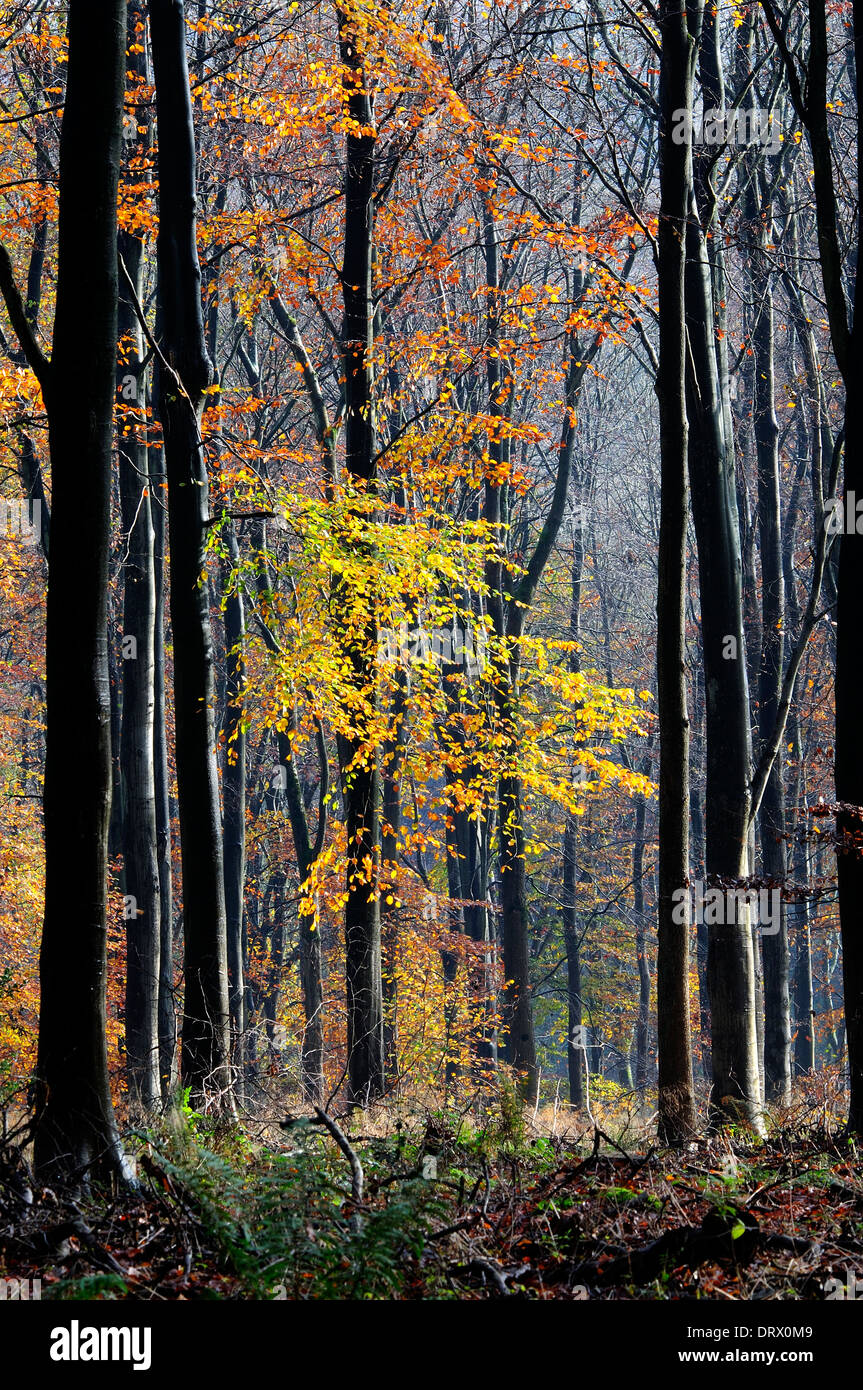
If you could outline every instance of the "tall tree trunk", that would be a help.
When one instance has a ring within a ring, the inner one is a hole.
[[[859,928],[863,899],[863,854],[860,847],[863,798],[863,733],[858,706],[863,674],[863,654],[857,630],[860,593],[863,589],[863,535],[843,534],[840,550],[837,595],[835,703],[836,725],[834,774],[837,803],[837,873],[842,947],[850,1090],[848,1124],[850,1132],[863,1135],[863,940]],[[809,44],[804,95],[796,63],[788,48],[783,28],[770,0],[763,0],[764,12],[786,69],[795,110],[807,131],[812,157],[821,277],[833,351],[845,388],[845,454],[843,506],[847,509],[848,494],[863,495],[863,341],[863,299],[859,270],[863,256],[863,221],[858,216],[855,248],[851,315],[845,293],[828,110],[828,44],[826,0],[809,0]],[[863,131],[860,114],[863,85],[860,44],[863,16],[861,0],[852,4],[853,70],[855,84],[857,168],[863,160]]]
[[[688,805],[689,749],[685,649],[686,547],[688,503],[687,468],[688,426],[685,393],[685,318],[684,303],[685,231],[691,185],[690,148],[672,142],[674,112],[692,110],[695,45],[682,0],[661,0],[660,218],[658,231],[659,363],[656,386],[659,405],[661,486],[657,612],[657,682],[660,742],[657,1001],[659,1068],[658,1091],[660,1136],[664,1142],[682,1143],[690,1136],[695,1126],[689,1012]],[[687,899],[683,914],[676,910],[682,889]]]
[[[172,844],[167,731],[165,643],[166,563],[166,500],[163,454],[151,446],[148,452],[152,520],[154,532],[155,619],[154,642],[154,728],[153,732],[157,855],[160,899],[160,953],[158,1003],[159,1066],[162,1099],[168,1101],[177,1086],[177,1023],[174,987],[174,968]]]
[[[759,733],[762,747],[771,737],[778,717],[784,668],[785,605],[782,554],[778,435],[775,407],[773,295],[767,248],[773,242],[770,204],[759,194],[766,180],[751,166],[745,202],[750,234],[750,268],[755,320],[752,329],[754,364],[754,389],[753,416],[758,478],[758,517],[761,563],[761,654],[758,713]],[[779,930],[762,934],[765,1033],[764,1046],[765,1098],[786,1105],[790,1099],[789,957],[785,903],[781,901]],[[774,760],[760,808],[760,834],[763,877],[782,887],[787,876],[782,744]]]
[[[639,1096],[643,1097],[647,1084],[651,981],[647,945],[646,921],[645,916],[643,871],[645,840],[646,803],[644,796],[638,796],[636,803],[636,819],[632,861],[637,964],[639,979],[639,994],[635,1041],[636,1045],[636,1086]],[[650,771],[650,756],[644,758],[641,770],[646,777]]]
[[[805,786],[802,743],[796,706],[789,717],[788,739],[796,764],[794,805],[796,812],[796,823],[792,854],[793,876],[797,892],[789,906],[789,921],[794,949],[793,988],[793,1021],[794,1073],[799,1076],[811,1073],[815,1066],[813,982],[810,919],[808,898],[809,870],[807,843],[808,819],[804,800]]]
[[[119,289],[118,436],[120,504],[124,551],[123,573],[124,585],[121,642],[122,702],[120,749],[124,891],[127,900],[125,1028],[126,1062],[130,1097],[149,1110],[160,1099],[158,1017],[160,958],[160,890],[157,847],[154,756],[154,655],[156,602],[151,488],[148,473],[148,449],[143,330],[138,315],[143,286],[144,244],[135,234],[120,229],[117,249],[124,268]],[[147,77],[143,0],[129,0],[127,7],[127,70],[133,100]],[[145,157],[150,145],[149,122],[140,108],[134,118],[134,140],[124,135],[125,159]]]
[[[358,22],[338,11],[339,35],[348,110],[354,127],[346,136],[342,357],[345,382],[345,465],[352,482],[372,495],[376,473],[376,440],[373,393],[373,306],[374,182],[376,141],[372,100],[363,57]],[[351,1102],[365,1105],[383,1094],[385,1088],[379,881],[380,839],[380,773],[375,750],[363,736],[340,739],[348,855],[345,918],[348,1043],[348,1091]],[[360,631],[347,635],[347,657],[358,708],[374,708],[376,636],[374,613],[369,610]]]
[[[568,1042],[567,1047],[569,1094],[570,1105],[575,1109],[583,1109],[585,1101],[585,1088],[584,1079],[586,1055],[584,1040],[581,955],[576,893],[577,847],[575,817],[568,814],[563,836],[563,892],[562,915],[567,971],[566,978]]]
[[[578,817],[569,811],[566,816],[563,837],[563,875],[562,920],[566,958],[567,1028],[567,1049],[569,1096],[571,1107],[582,1110],[585,1103],[585,1070],[587,1054],[584,1039],[580,927],[577,906],[577,875]],[[575,502],[577,522],[572,528],[573,551],[570,569],[570,607],[569,640],[573,645],[569,657],[569,667],[574,674],[581,670],[581,607],[585,550],[585,519],[591,487],[591,475],[587,472],[580,479]]]
[[[687,404],[689,419],[689,468],[698,557],[706,704],[706,868],[708,883],[738,883],[748,877],[751,750],[748,685],[742,615],[741,564],[727,372],[721,317],[725,296],[723,267],[709,157],[700,155],[687,225],[686,318],[690,366],[687,378]],[[763,1131],[758,1052],[754,954],[749,912],[735,895],[725,895],[727,921],[708,923],[708,977],[712,1035],[711,1119],[716,1123],[739,1119]],[[719,108],[724,104],[716,15],[705,11],[700,53],[700,74],[706,104]]]
[[[40,1018],[38,1060],[38,1115],[34,1159],[39,1174],[50,1181],[79,1180],[96,1167],[128,1172],[119,1141],[109,1089],[106,1036],[106,874],[111,785],[110,710],[107,634],[110,493],[117,331],[117,192],[121,137],[126,24],[124,0],[104,4],[97,25],[85,0],[69,0],[67,82],[60,143],[58,263],[52,361],[49,367],[30,334],[28,355],[41,382],[48,412],[52,476],[51,563],[47,603],[47,719],[44,815],[46,863],[45,913],[40,962]],[[4,251],[3,291],[17,297]],[[29,333],[10,305],[10,317],[20,337]]]
[[[121,520],[125,543],[122,661],[123,690],[120,758],[123,788],[123,845],[125,893],[131,900],[127,914],[126,1055],[130,1095],[149,1109],[160,1099],[158,1012],[161,937],[160,928],[161,902],[157,842],[154,760],[154,655],[156,594],[143,371],[143,338],[129,286],[121,283],[119,302],[121,429],[119,444]],[[121,231],[117,244],[139,303],[144,246],[138,237]],[[136,11],[130,8],[130,36],[134,41]]]
[[[699,777],[703,762],[703,746],[702,729],[704,710],[703,666],[699,663],[695,678],[691,746],[691,768],[697,769],[696,775],[690,774],[690,855],[693,879],[703,885],[705,877],[704,852],[704,817],[703,800]],[[709,999],[707,983],[708,929],[703,921],[696,921],[696,960],[699,994],[700,1044],[699,1048],[701,1077],[709,1083],[711,1077],[710,1046],[711,1033]]]
[[[243,650],[245,638],[244,604],[239,584],[231,587],[230,574],[239,563],[239,549],[233,525],[229,521],[225,538],[229,552],[223,564],[222,584],[225,595],[226,705],[223,778],[224,828],[223,838],[229,1004],[235,1084],[242,1078],[241,1052],[246,1023],[245,1010],[243,927],[246,862],[246,792],[245,669]]]
[[[863,899],[863,728],[858,705],[863,685],[863,651],[859,637],[859,607],[863,584],[863,534],[843,534],[840,547],[837,610],[835,782],[836,797],[842,808],[837,816],[838,854],[838,887],[842,946],[843,981],[850,1094],[848,1127],[851,1132],[863,1136],[863,935],[860,930]],[[863,497],[863,268],[863,220],[858,215],[853,304],[847,353],[841,354],[834,339],[834,348],[844,378],[846,402],[845,426],[844,503],[847,515],[848,496]],[[810,78],[810,107],[826,126],[826,40],[821,31],[826,22],[825,0],[812,0],[810,26],[813,30],[817,13],[817,62],[813,53],[814,78]],[[863,168],[863,127],[861,123],[863,3],[853,0],[853,23],[857,120],[857,169]],[[825,281],[825,296],[832,299]]]
[[[398,1007],[396,974],[398,962],[398,840],[401,816],[401,773],[406,737],[409,687],[408,672],[401,666],[394,674],[395,692],[390,715],[392,734],[383,747],[381,755],[382,781],[381,882],[381,929],[383,964],[383,992],[385,1059],[387,1076],[391,1082],[398,1082]]]
[[[200,274],[196,242],[196,164],[182,0],[149,0],[158,134],[159,213],[158,256],[160,317],[165,363],[159,369],[159,414],[163,432],[169,503],[171,617],[173,633],[176,749],[183,889],[185,989],[182,1041],[182,1078],[198,1106],[231,1111],[226,923],[218,775],[215,747],[213,655],[207,587],[201,583],[209,512],[208,480],[200,434],[202,410],[212,371],[204,340]]]
[[[446,715],[439,728],[439,738],[446,751],[454,743],[460,771],[458,776],[453,772],[449,756],[444,763],[453,829],[454,862],[452,875],[448,872],[449,895],[462,901],[455,915],[471,942],[483,950],[468,949],[468,991],[473,1007],[479,1006],[480,1023],[472,1033],[471,1045],[477,1077],[486,1076],[497,1066],[497,1035],[493,1020],[496,1013],[492,927],[489,906],[489,870],[494,808],[484,799],[481,812],[471,817],[459,794],[461,786],[481,784],[482,774],[466,750],[462,717],[471,699],[469,669],[447,661],[441,666],[441,683],[445,704]],[[456,652],[456,633],[458,618],[452,619],[452,651]],[[464,612],[470,600],[463,595],[457,606]]]

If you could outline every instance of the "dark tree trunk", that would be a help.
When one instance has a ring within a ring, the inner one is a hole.
[[[40,1020],[38,1062],[38,1118],[34,1154],[37,1171],[47,1181],[80,1180],[93,1167],[127,1171],[119,1142],[109,1090],[106,1038],[106,870],[111,788],[110,709],[107,628],[110,493],[117,331],[117,191],[121,136],[126,24],[124,0],[104,4],[97,25],[85,0],[69,0],[67,85],[61,132],[57,287],[52,360],[49,368],[33,342],[48,413],[52,476],[51,568],[47,602],[47,724],[44,814],[46,862],[45,913],[40,964]]]
[[[704,711],[703,667],[699,664],[695,679],[691,747],[691,765],[696,771],[690,774],[690,856],[693,879],[703,885],[705,877],[704,851],[704,823],[703,800],[700,782],[700,771],[703,765],[703,752],[702,727]],[[699,1043],[701,1077],[709,1083],[711,1075],[710,1040],[711,1035],[709,997],[707,983],[708,931],[705,922],[696,922],[696,962],[698,979],[700,1036]]]
[[[635,832],[632,857],[637,962],[639,981],[639,995],[636,1028],[636,1076],[635,1083],[639,1096],[643,1096],[647,1086],[651,980],[648,953],[644,898],[643,870],[645,839],[646,802],[644,796],[638,796],[636,803]],[[644,776],[650,775],[650,756],[645,756],[641,770]]]
[[[213,656],[207,586],[201,583],[209,510],[208,478],[200,436],[201,411],[212,372],[204,341],[200,274],[196,243],[196,161],[186,53],[184,11],[182,0],[149,0],[158,134],[159,213],[158,258],[162,350],[167,361],[159,370],[159,413],[163,433],[169,502],[171,619],[174,647],[175,730],[182,868],[185,957],[185,990],[182,1044],[182,1078],[198,1106],[231,1110],[226,923],[218,775],[215,747]]]
[[[738,882],[748,877],[749,853],[751,749],[748,682],[742,614],[741,561],[724,334],[720,334],[725,296],[721,241],[717,233],[709,151],[699,157],[687,228],[686,319],[691,368],[686,382],[690,430],[688,456],[698,557],[706,704],[705,719],[706,767],[706,866],[708,883]],[[740,1119],[759,1131],[763,1129],[758,1051],[754,953],[749,912],[729,895],[729,921],[708,925],[708,977],[712,1034],[711,1118],[716,1123]],[[705,11],[699,66],[706,105],[724,105],[716,15]]]
[[[455,1028],[457,1020],[457,1002],[455,988],[458,976],[459,952],[442,947],[441,954],[444,989],[445,1057],[445,1084],[447,1095],[456,1083],[459,1075],[459,1064],[453,1053]],[[452,941],[464,935],[464,921],[459,864],[459,850],[455,818],[449,815],[446,822],[448,913],[448,923]]]
[[[562,911],[567,970],[566,981],[568,1037],[567,1051],[568,1063],[569,1098],[572,1108],[583,1109],[585,1102],[585,1088],[584,1079],[586,1056],[584,1040],[580,940],[576,896],[576,834],[575,817],[568,816],[564,832],[563,849],[563,900]]]
[[[581,957],[581,937],[577,903],[577,876],[578,818],[569,811],[566,816],[563,838],[563,874],[562,919],[566,960],[567,1026],[568,1030],[567,1055],[570,1106],[581,1110],[585,1104],[585,1071],[587,1056],[584,1040]],[[590,492],[590,475],[580,478],[576,499],[579,523],[573,527],[573,552],[570,570],[570,606],[569,639],[573,646],[569,656],[569,668],[575,674],[581,669],[581,608],[585,546],[584,522],[586,501]]]
[[[863,535],[855,533],[842,536],[839,563],[837,614],[835,783],[836,795],[842,809],[837,817],[838,851],[838,886],[841,930],[844,997],[850,1094],[848,1124],[850,1132],[863,1136],[863,933],[859,930],[863,908],[863,721],[860,717],[860,692],[863,687],[863,648],[859,636],[860,595],[863,591]],[[846,400],[844,482],[843,502],[847,511],[848,493],[863,497],[863,295],[860,276],[863,265],[863,220],[858,215],[853,305],[847,353],[842,353],[835,336],[833,301],[841,295],[841,285],[833,295],[825,267],[825,288],[836,356],[843,374]],[[810,109],[826,124],[827,40],[823,33],[826,19],[824,0],[812,0],[810,8],[813,54],[809,90]],[[863,54],[860,50],[863,19],[860,0],[853,4],[853,22],[857,119],[857,168],[863,163],[863,127],[861,116]],[[825,156],[832,179],[829,145]]]
[[[684,283],[686,221],[691,185],[690,151],[672,140],[673,112],[692,110],[694,45],[681,0],[663,0],[661,7],[660,215],[658,232],[659,364],[656,387],[659,404],[661,480],[658,595],[657,682],[660,744],[657,1003],[659,1068],[658,1092],[660,1136],[664,1142],[683,1143],[691,1134],[695,1125],[689,1011],[688,809],[689,745],[685,652],[686,538],[688,509]],[[681,890],[686,893],[687,905],[683,914],[676,910]]]
[[[858,706],[863,673],[863,654],[857,630],[860,592],[863,588],[863,535],[843,534],[840,550],[837,592],[835,705],[836,716],[835,771],[838,882],[850,1088],[848,1125],[850,1132],[863,1135],[863,940],[859,928],[863,899],[863,733]],[[797,66],[789,53],[781,23],[771,3],[765,0],[764,12],[785,64],[796,112],[806,128],[811,149],[821,277],[834,355],[846,389],[844,503],[847,508],[848,494],[863,495],[863,401],[861,395],[863,313],[859,269],[863,255],[863,221],[858,217],[854,264],[851,316],[845,294],[828,111],[828,61],[827,7],[825,0],[809,0],[809,51],[807,55],[805,95],[801,88]],[[853,0],[853,69],[856,92],[856,137],[858,169],[863,158],[863,127],[860,120],[861,72],[860,34],[863,23],[860,0]]]
[[[151,447],[149,451],[149,473],[151,489],[151,512],[154,534],[155,614],[154,649],[154,759],[157,853],[160,899],[160,960],[158,1002],[159,1067],[162,1098],[167,1101],[175,1090],[177,1079],[177,1025],[174,986],[173,898],[167,726],[165,646],[166,550],[165,543],[167,498],[164,484],[163,453]]]
[[[303,995],[305,1025],[301,1052],[303,1089],[308,1099],[316,1105],[322,1102],[324,1091],[323,989],[321,933],[312,915],[305,913],[301,907],[299,915],[299,951],[301,984]],[[315,845],[311,842],[302,791],[294,760],[291,742],[286,734],[278,734],[279,758],[286,771],[286,794],[300,881],[306,880],[323,845],[327,775],[326,751],[322,734],[319,728],[317,740],[321,774],[321,786],[319,794],[319,824]]]
[[[374,233],[373,195],[376,143],[372,105],[357,23],[338,11],[339,37],[349,115],[359,128],[346,136],[342,357],[345,382],[345,463],[352,482],[371,495],[377,470],[373,391],[373,306],[372,273]],[[365,1105],[383,1094],[385,1086],[379,881],[380,839],[380,775],[376,752],[362,736],[339,740],[348,851],[345,918],[348,1043],[348,1091],[351,1102]],[[346,635],[346,654],[358,708],[374,706],[376,638],[374,615],[369,611],[359,630]]]
[[[507,618],[503,591],[504,573],[502,557],[506,483],[501,482],[505,448],[502,432],[495,430],[487,442],[494,475],[485,482],[484,517],[497,550],[486,565],[487,604],[496,638],[495,704],[497,718],[511,768],[499,776],[497,798],[500,881],[500,926],[505,982],[501,1007],[506,1059],[518,1075],[520,1088],[529,1104],[536,1100],[538,1079],[529,969],[528,922],[521,781],[515,769],[517,761],[518,655],[514,646],[511,659],[504,649]],[[486,327],[488,343],[486,362],[489,414],[496,419],[503,419],[499,341],[500,304],[500,271],[497,233],[491,199],[482,198],[483,228],[487,291]]]

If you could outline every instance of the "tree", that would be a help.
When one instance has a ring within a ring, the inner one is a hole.
[[[213,373],[204,338],[200,272],[196,242],[196,160],[185,39],[185,15],[182,0],[149,0],[156,97],[159,200],[158,266],[161,349],[158,364],[159,412],[168,485],[171,615],[173,641],[177,771],[184,903],[185,989],[182,1037],[182,1079],[200,1105],[231,1110],[226,917],[218,775],[215,747],[213,652],[207,589],[201,582],[209,516],[209,484],[200,431],[203,406]]]
[[[341,350],[345,388],[345,467],[358,492],[368,495],[374,488],[377,458],[373,393],[373,301],[374,189],[376,136],[370,78],[363,57],[363,38],[358,17],[342,9],[338,12],[340,53],[344,67],[345,99],[349,124],[346,142],[344,257],[341,278],[344,309]],[[348,849],[345,920],[348,1033],[348,1089],[351,1100],[364,1105],[383,1094],[385,1086],[380,909],[378,882],[380,851],[380,771],[376,753],[362,736],[357,739],[343,737],[340,756]],[[363,708],[374,685],[373,665],[376,649],[376,630],[373,615],[345,636],[345,656],[353,675],[359,725],[366,719]]]
[[[27,318],[5,248],[0,259],[0,282],[12,325],[42,389],[48,414],[52,475],[51,563],[46,628],[48,686],[44,815],[46,863],[45,910],[40,965],[41,986],[35,1167],[46,1180],[79,1182],[106,1168],[131,1176],[120,1146],[109,1087],[105,1026],[107,837],[111,790],[107,617],[110,493],[117,331],[117,196],[121,137],[126,23],[124,0],[110,0],[95,28],[84,0],[69,0],[66,98],[61,133],[57,284],[51,361],[44,357]]]
[[[139,316],[145,257],[144,240],[133,231],[121,229],[117,237],[122,276],[119,289],[118,438],[121,522],[126,538],[122,635],[122,717],[120,743],[124,876],[124,895],[129,901],[125,1011],[127,1064],[130,1092],[146,1108],[152,1108],[160,1097],[158,1006],[161,946],[161,901],[157,841],[154,751],[156,585],[152,515],[152,486],[149,472],[143,332]],[[144,20],[142,4],[128,4],[127,61],[139,83],[146,80],[143,46]],[[126,155],[141,158],[149,144],[147,122],[135,112],[135,142],[125,139]]]
[[[686,370],[685,270],[687,222],[691,195],[691,155],[688,145],[671,140],[676,111],[691,112],[696,42],[701,15],[700,4],[685,8],[681,0],[665,0],[661,12],[660,216],[658,233],[659,359],[656,388],[659,404],[662,495],[660,513],[657,666],[660,753],[657,1005],[658,1012],[660,1136],[667,1142],[684,1142],[695,1125],[689,1021],[688,909],[681,923],[674,909],[675,893],[688,881],[689,745],[685,655],[685,631],[688,423],[685,392]]]
[[[843,506],[847,509],[849,497],[863,496],[863,402],[860,387],[863,306],[858,269],[863,239],[863,226],[858,222],[851,291],[846,299],[839,233],[837,188],[833,170],[834,154],[828,107],[828,29],[826,0],[810,0],[808,7],[808,47],[805,95],[789,44],[787,22],[782,25],[771,0],[762,0],[765,16],[783,62],[795,111],[806,130],[812,155],[820,269],[833,352],[845,389],[844,466]],[[842,535],[838,572],[835,695],[836,725],[835,754],[836,824],[839,898],[850,1089],[848,1127],[854,1133],[863,1134],[863,945],[857,925],[863,900],[863,861],[860,808],[863,804],[863,732],[856,707],[863,673],[863,658],[856,632],[856,612],[863,575],[863,537],[854,530]],[[860,106],[861,90],[860,5],[854,2],[851,12],[854,81],[857,106],[855,133],[858,169],[863,146]]]

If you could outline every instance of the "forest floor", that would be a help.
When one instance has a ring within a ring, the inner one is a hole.
[[[130,1135],[141,1184],[139,1192],[96,1190],[73,1201],[31,1183],[22,1157],[0,1144],[0,1277],[41,1279],[43,1299],[274,1299],[821,1300],[845,1285],[847,1271],[863,1270],[863,1159],[842,1139],[839,1124],[787,1121],[764,1141],[734,1130],[670,1151],[645,1141],[631,1147],[595,1123],[551,1135],[510,1108],[481,1126],[462,1113],[439,1109],[419,1118],[355,1117],[370,1132],[356,1133],[345,1119],[336,1135],[308,1116],[246,1130],[213,1131],[200,1117],[182,1117]]]

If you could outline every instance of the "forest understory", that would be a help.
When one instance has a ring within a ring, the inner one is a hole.
[[[122,1187],[75,1199],[34,1184],[20,1146],[0,1146],[0,1272],[11,1265],[19,1278],[41,1281],[42,1300],[473,1300],[820,1300],[847,1297],[846,1279],[863,1257],[863,1160],[836,1120],[836,1096],[823,1078],[798,1092],[790,1109],[773,1116],[765,1140],[734,1127],[674,1149],[651,1142],[653,1111],[620,1105],[587,1118],[548,1106],[527,1115],[506,1089],[482,1109],[429,1108],[429,1101],[393,1102],[336,1124],[337,1134],[314,1116],[248,1120],[243,1127],[217,1125],[183,1108],[127,1138],[137,1158],[138,1191]],[[279,1112],[275,1093],[267,1107]]]

